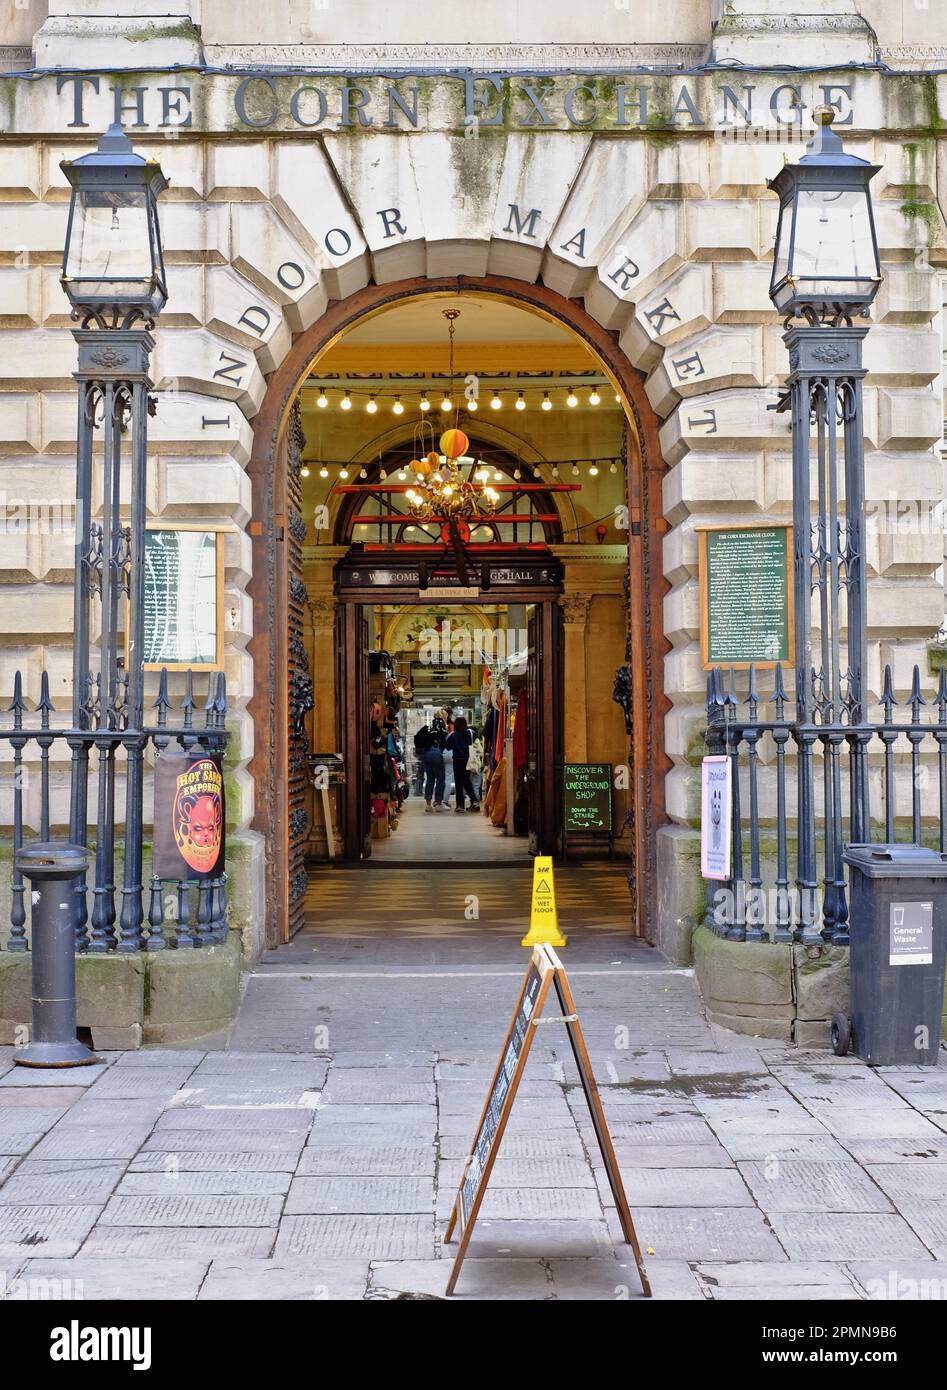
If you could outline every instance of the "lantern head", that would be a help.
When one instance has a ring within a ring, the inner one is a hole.
[[[169,185],[158,163],[136,154],[120,125],[115,122],[101,138],[95,152],[60,164],[72,188],[61,282],[77,316],[91,317],[127,327],[139,317],[150,324],[166,303],[167,294],[156,199]]]
[[[868,182],[880,168],[845,152],[838,134],[831,128],[836,111],[828,105],[815,108],[817,128],[806,155],[796,164],[786,164],[769,183],[780,199],[770,296],[776,308],[786,317],[801,316],[815,323],[828,316],[848,318],[867,311],[880,285],[880,265]]]

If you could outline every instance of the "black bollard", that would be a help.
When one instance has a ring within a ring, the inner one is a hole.
[[[76,1037],[75,928],[76,880],[88,867],[86,848],[61,841],[36,843],[17,851],[16,866],[31,884],[32,1029],[30,1042],[14,1054],[13,1061],[23,1066],[64,1068],[95,1063],[99,1059]]]

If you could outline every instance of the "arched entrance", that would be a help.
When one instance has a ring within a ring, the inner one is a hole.
[[[255,668],[255,693],[250,705],[255,731],[254,757],[250,765],[256,788],[256,827],[267,837],[267,939],[274,944],[286,936],[293,885],[292,841],[294,769],[291,730],[290,651],[293,635],[292,556],[299,513],[287,432],[291,406],[313,364],[354,324],[399,302],[419,296],[448,293],[498,297],[563,325],[585,342],[619,395],[626,416],[628,554],[628,661],[630,677],[630,748],[633,866],[630,878],[634,930],[650,937],[655,903],[655,829],[664,821],[663,658],[666,649],[660,609],[666,588],[661,565],[661,476],[664,469],[655,417],[644,390],[644,378],[619,348],[617,335],[602,328],[582,307],[546,288],[501,277],[408,280],[362,290],[333,305],[312,328],[298,336],[271,381],[254,425],[254,444],[249,470],[253,492],[253,578],[249,587],[254,607],[254,636],[249,647]]]

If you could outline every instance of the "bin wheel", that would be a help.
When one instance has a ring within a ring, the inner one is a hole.
[[[833,1051],[837,1056],[843,1056],[848,1053],[851,1041],[851,1019],[840,1011],[833,1015],[831,1025],[831,1040]]]

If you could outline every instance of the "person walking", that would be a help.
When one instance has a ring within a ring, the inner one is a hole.
[[[462,813],[464,809],[465,794],[470,800],[469,811],[478,811],[479,807],[468,768],[470,752],[473,737],[464,716],[458,716],[455,722],[453,731],[447,737],[445,746],[452,756],[454,782],[456,798],[455,812]]]
[[[446,773],[443,750],[439,736],[432,733],[426,726],[415,735],[415,748],[421,759],[424,775],[425,814],[445,810],[444,797]]]

